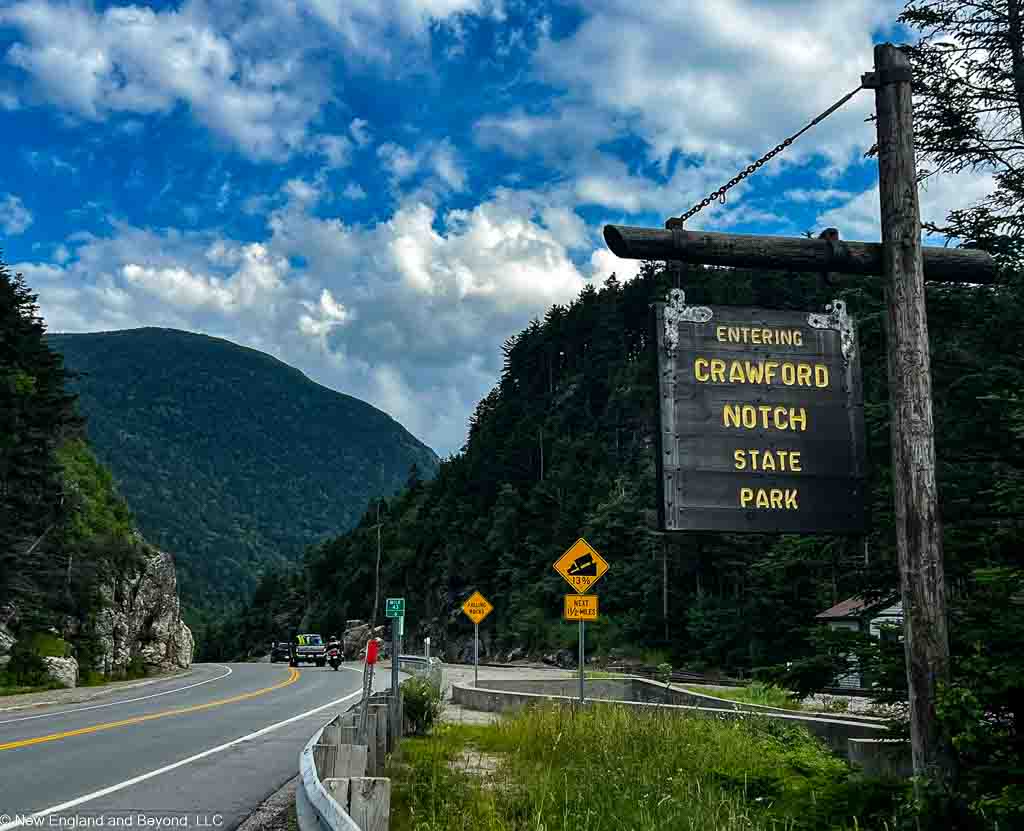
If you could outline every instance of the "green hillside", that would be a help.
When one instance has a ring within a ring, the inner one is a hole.
[[[871,522],[866,541],[858,537],[696,533],[667,537],[656,530],[655,457],[656,392],[649,304],[663,295],[668,279],[656,269],[647,268],[637,280],[587,289],[568,307],[555,307],[508,342],[501,381],[476,409],[465,451],[443,463],[436,478],[389,501],[384,512],[381,596],[407,597],[407,629],[413,641],[429,633],[436,648],[456,655],[470,640],[473,628],[457,609],[473,589],[480,589],[496,607],[481,629],[486,654],[520,647],[536,654],[574,645],[576,628],[559,620],[566,586],[550,566],[581,534],[607,558],[612,569],[599,585],[601,620],[587,629],[594,653],[662,651],[677,665],[745,672],[814,654],[815,614],[863,590],[886,595],[898,587],[892,507],[885,347],[880,280],[851,277],[838,289],[826,288],[812,275],[758,274],[736,270],[691,269],[686,278],[687,301],[795,309],[821,309],[832,297],[842,297],[857,320],[861,344],[869,462],[868,503]],[[1024,322],[1019,283],[998,289],[946,286],[929,288],[939,483],[949,580],[965,592],[976,569],[1020,563],[1024,343],[1019,336]],[[315,548],[307,558],[313,585],[308,617],[319,630],[339,628],[346,618],[370,616],[373,595],[374,511],[353,530]],[[252,608],[247,625],[269,617],[266,609]],[[257,596],[283,603],[273,590],[277,578]],[[668,585],[668,615],[663,614],[663,557]],[[288,610],[276,606],[268,613],[278,619]]]
[[[308,544],[353,527],[371,499],[403,488],[412,465],[431,477],[439,464],[436,455],[389,416],[357,399],[316,384],[299,371],[266,354],[213,337],[167,329],[145,328],[116,332],[48,336],[50,344],[64,355],[66,367],[82,375],[73,384],[95,453],[112,471],[147,539],[176,555],[183,601],[192,609],[221,609],[249,593],[265,566],[295,560]]]

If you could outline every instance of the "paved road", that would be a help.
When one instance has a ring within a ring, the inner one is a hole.
[[[124,691],[83,704],[50,706],[0,712],[0,831],[16,827],[20,817],[36,815],[29,825],[41,828],[203,828],[231,831],[264,799],[297,773],[298,753],[318,727],[358,697],[362,677],[358,670],[303,667],[295,671],[283,664],[263,664],[197,665],[192,674]]]

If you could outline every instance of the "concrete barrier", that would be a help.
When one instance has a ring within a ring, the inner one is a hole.
[[[669,703],[620,697],[603,697],[632,695],[635,688],[641,697],[653,694],[646,679],[596,679],[587,683],[588,696],[584,706],[624,706],[644,710],[659,710],[697,717],[737,719],[759,716],[801,726],[823,741],[838,755],[863,767],[866,772],[881,775],[899,775],[906,767],[900,762],[890,761],[901,756],[909,760],[909,744],[884,742],[887,726],[882,721],[813,715],[713,698],[714,706]],[[571,679],[545,679],[534,681],[518,679],[482,682],[488,686],[479,688],[455,684],[452,688],[452,702],[467,708],[489,712],[507,713],[549,702],[578,707],[578,682]],[[850,741],[855,739],[867,740],[853,748]],[[697,701],[713,697],[696,695]],[[668,690],[684,695],[688,692]],[[634,681],[643,682],[634,688]]]

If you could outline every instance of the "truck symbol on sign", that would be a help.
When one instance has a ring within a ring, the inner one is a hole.
[[[568,570],[568,574],[572,576],[597,576],[597,564],[592,555],[588,553],[575,560]]]

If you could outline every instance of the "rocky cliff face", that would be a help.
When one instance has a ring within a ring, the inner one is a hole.
[[[98,642],[99,651],[94,669],[108,674],[125,670],[134,658],[139,657],[148,668],[162,672],[191,666],[195,641],[189,628],[181,619],[174,560],[171,555],[147,545],[146,553],[138,566],[109,580],[100,589],[104,608],[96,615],[91,627],[91,633]]]

